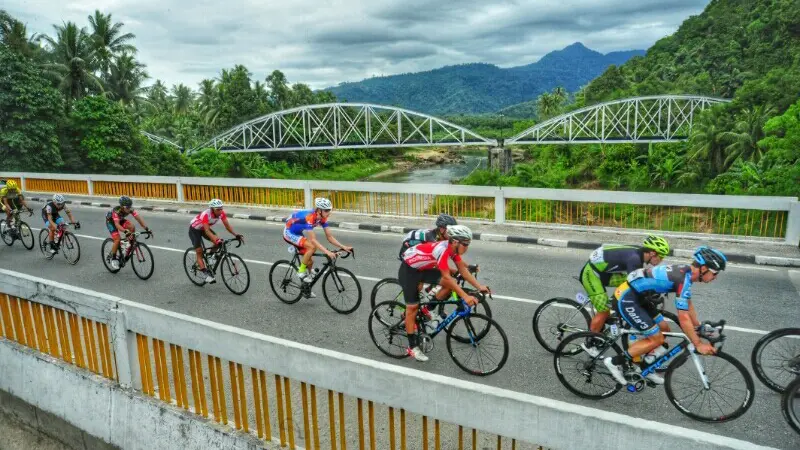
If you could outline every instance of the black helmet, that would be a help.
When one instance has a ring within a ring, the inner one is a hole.
[[[121,206],[132,207],[133,203],[132,199],[130,197],[126,196],[121,196],[119,200],[120,207]]]
[[[442,213],[437,217],[436,224],[437,227],[445,227],[451,225],[457,225],[456,219],[451,216],[451,215],[444,213]]]
[[[706,246],[701,246],[696,251],[693,256],[696,263],[702,266],[703,265],[715,271],[725,270],[727,259],[722,252]]]

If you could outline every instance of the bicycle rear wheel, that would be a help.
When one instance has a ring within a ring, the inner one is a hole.
[[[375,306],[371,311],[368,323],[368,328],[372,341],[379,349],[383,353],[390,357],[400,359],[408,356],[407,350],[408,344],[408,338],[405,329],[405,305],[399,302],[391,301],[384,301]]]
[[[137,242],[132,250],[129,260],[132,266],[133,271],[140,279],[145,280],[149,279],[152,275],[154,271],[154,260],[152,252],[146,244]]]
[[[114,269],[110,262],[112,257],[111,252],[114,240],[110,238],[106,238],[103,242],[101,246],[101,259],[105,267],[109,272],[114,273],[118,273],[121,269],[121,267]]]
[[[49,250],[49,229],[41,229],[39,235],[39,248],[43,255],[49,256],[48,250]]]
[[[535,337],[542,347],[549,352],[553,353],[562,341],[568,336],[575,332],[588,331],[591,318],[587,310],[575,301],[568,298],[558,297],[547,300],[538,307],[533,315],[532,326]]]
[[[586,331],[571,334],[562,340],[554,353],[554,364],[556,375],[564,387],[580,397],[597,400],[612,396],[622,388],[603,364],[603,359],[621,354],[620,348],[613,342],[608,342],[602,334]],[[583,350],[582,345],[596,348],[599,352],[598,357],[593,357]]]
[[[19,222],[19,233],[22,244],[27,250],[32,250],[35,244],[35,238],[31,229],[29,225],[24,222]]]
[[[507,360],[509,353],[508,339],[502,328],[490,317],[474,313],[455,320],[448,328],[446,342],[448,352],[457,366],[471,375],[486,376],[496,373],[503,367]],[[462,342],[453,335],[469,336],[469,342]]]
[[[224,283],[229,290],[236,295],[242,295],[249,289],[250,281],[248,268],[243,259],[237,255],[232,253],[227,253],[223,258],[219,266],[219,270],[221,274]]]
[[[59,243],[59,248],[62,253],[69,264],[74,265],[79,261],[81,254],[80,245],[76,236],[69,231],[65,231]]]
[[[2,239],[4,243],[8,246],[13,245],[15,239],[13,235],[13,230],[5,224],[5,219],[0,219],[3,223],[2,228]]]
[[[355,275],[347,269],[338,267],[333,270],[328,270],[322,279],[323,295],[326,301],[332,309],[341,314],[349,314],[355,311],[359,306],[362,300],[362,290],[359,282]]]
[[[196,253],[194,248],[188,248],[184,254],[184,266],[185,272],[192,283],[198,286],[203,286],[205,284],[205,275],[199,267],[196,258]]]
[[[385,301],[395,301],[400,303],[404,303],[402,288],[399,283],[398,279],[394,278],[387,278],[377,282],[371,291],[370,300],[370,307],[373,308],[378,304]]]
[[[269,273],[269,282],[272,291],[279,300],[287,304],[294,304],[300,300],[303,292],[302,287],[302,282],[296,277],[297,269],[289,260],[280,260],[274,263]]]
[[[798,433],[800,433],[800,377],[797,377],[794,381],[789,384],[784,391],[781,400],[781,409],[784,417],[792,428]]]
[[[680,355],[675,363],[671,364],[665,375],[665,392],[668,398],[680,412],[696,420],[706,422],[726,422],[737,418],[746,412],[753,403],[754,395],[754,384],[752,378],[744,365],[731,355],[721,352],[714,355],[686,354]],[[702,381],[702,376],[706,376],[709,388],[705,388]],[[697,364],[688,363],[687,358],[697,358]]]
[[[795,379],[800,375],[800,328],[785,328],[773,331],[762,337],[756,344],[751,353],[751,364],[758,379],[771,390],[781,393]]]

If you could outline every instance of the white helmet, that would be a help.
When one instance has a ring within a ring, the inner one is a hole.
[[[52,198],[52,201],[57,204],[60,205],[64,204],[65,202],[66,201],[64,196],[60,194],[54,194]]]
[[[211,208],[221,208],[224,206],[222,201],[219,199],[213,199],[209,202],[208,206]]]
[[[463,241],[472,240],[473,236],[471,230],[467,227],[463,225],[448,225],[447,228],[447,232],[451,240],[452,239]]]
[[[315,201],[315,207],[323,210],[328,210],[332,209],[332,204],[329,199],[323,198],[316,198]]]

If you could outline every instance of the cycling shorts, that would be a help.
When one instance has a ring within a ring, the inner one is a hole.
[[[656,304],[652,302],[641,300],[641,295],[629,287],[627,283],[623,283],[617,291],[619,295],[615,294],[617,301],[616,307],[621,317],[630,325],[632,329],[637,330],[647,337],[651,336],[659,332],[659,328],[658,324],[663,321],[663,317]]]
[[[597,273],[591,266],[591,264],[587,263],[582,268],[579,279],[589,298],[596,311],[599,313],[607,312],[610,308],[609,300],[605,288],[609,283],[610,275]]]
[[[106,221],[106,223],[107,229],[113,238],[115,238],[119,236],[119,232],[113,222]],[[125,228],[128,222],[128,221],[124,219],[119,219],[119,223],[121,227]]]
[[[190,226],[189,231],[189,235],[191,243],[194,249],[203,248],[203,242],[202,244],[203,239],[210,242],[210,240],[205,234],[202,230],[198,230]]]
[[[440,283],[441,277],[441,272],[438,268],[420,271],[409,266],[404,262],[402,262],[399,269],[398,276],[398,280],[402,288],[405,302],[408,305],[419,304],[419,283],[426,283],[435,285]]]
[[[52,218],[54,223],[57,225],[61,225],[65,223],[64,219],[62,217],[58,216],[53,216]],[[50,222],[45,218],[44,221],[44,226],[49,227]]]
[[[283,238],[286,242],[291,244],[300,249],[305,250],[306,238],[301,234],[296,234],[291,232],[289,228],[284,228],[283,234]]]

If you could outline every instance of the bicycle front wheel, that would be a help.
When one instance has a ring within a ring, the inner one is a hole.
[[[106,238],[101,245],[101,258],[104,265],[107,270],[112,273],[118,273],[121,269],[121,267],[114,269],[112,265],[111,266],[111,261],[114,255],[111,254],[111,250],[113,246],[114,241],[110,238]]]
[[[491,318],[482,314],[472,314],[460,317],[451,324],[447,331],[446,343],[449,354],[457,366],[471,375],[486,376],[496,373],[503,367],[507,360],[509,353],[508,339],[502,328]],[[458,336],[466,336],[470,337],[470,342],[462,342],[454,337],[454,333]]]
[[[0,219],[1,220],[3,221],[2,230],[2,239],[4,243],[8,246],[14,245],[13,244],[15,239],[13,235],[13,230],[6,225],[5,224],[5,219]]]
[[[227,253],[219,265],[219,269],[224,283],[231,292],[237,295],[243,295],[249,288],[250,283],[249,272],[247,266],[242,258],[235,254]]]
[[[69,264],[74,265],[79,261],[81,254],[80,245],[76,236],[69,231],[65,231],[59,243],[59,247],[65,258]]]
[[[378,304],[385,301],[395,301],[400,303],[404,303],[402,288],[397,278],[387,278],[377,282],[371,291],[370,302],[370,307],[373,308]]]
[[[35,244],[35,238],[31,229],[29,225],[24,222],[20,222],[19,229],[20,239],[24,247],[28,250],[32,250]]]
[[[368,328],[372,341],[379,349],[383,353],[390,357],[400,359],[408,356],[407,350],[408,344],[408,340],[407,333],[405,329],[405,305],[399,302],[389,301],[384,301],[375,306],[371,311],[368,323]]]
[[[289,260],[280,260],[274,263],[269,273],[269,282],[272,291],[279,300],[287,304],[294,304],[300,300],[303,292],[301,281],[296,277],[297,269]]]
[[[48,256],[49,244],[49,229],[41,229],[39,235],[39,248],[43,255]]]
[[[800,433],[800,377],[798,377],[786,387],[781,400],[782,412],[785,418],[792,428],[798,433]]]
[[[355,311],[359,306],[362,300],[362,290],[359,282],[355,275],[347,269],[338,267],[334,270],[330,270],[324,275],[323,282],[323,295],[326,301],[332,309],[341,314],[349,314]]]
[[[198,286],[203,286],[205,283],[205,275],[197,263],[195,248],[188,248],[184,254],[184,266],[185,272],[192,283]]]
[[[678,356],[678,361],[670,365],[665,374],[665,391],[668,398],[680,412],[696,420],[706,422],[726,422],[737,418],[746,412],[753,403],[754,395],[754,384],[752,378],[744,365],[731,355],[719,351],[716,355],[686,354]],[[708,385],[707,389],[703,382],[704,377]],[[685,361],[689,357],[693,361]]]
[[[547,300],[538,307],[533,315],[532,326],[535,338],[545,350],[551,353],[555,352],[560,343],[568,336],[575,332],[588,331],[591,318],[585,308],[572,299],[558,297]]]
[[[152,252],[146,244],[142,243],[136,243],[136,247],[133,248],[130,257],[130,261],[134,272],[140,279],[145,280],[149,279],[152,275],[154,271],[154,260]]]
[[[622,353],[621,349],[612,341],[607,341],[602,334],[586,331],[571,334],[562,340],[554,353],[554,365],[557,377],[564,387],[580,397],[597,400],[612,396],[622,388],[602,362],[605,357],[612,357]],[[599,353],[597,357],[593,357],[584,350],[584,346],[588,348],[595,348]]]
[[[800,328],[786,328],[773,331],[762,337],[756,344],[751,353],[751,361],[755,374],[762,383],[773,391],[781,393],[795,379],[800,375]]]

